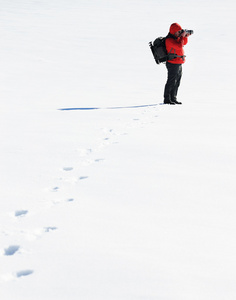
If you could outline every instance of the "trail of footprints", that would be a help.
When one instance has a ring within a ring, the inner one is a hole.
[[[105,159],[101,158],[97,158],[93,159],[90,157],[92,154],[100,152],[102,148],[106,147],[111,143],[109,134],[113,134],[113,130],[111,128],[110,130],[104,129],[106,135],[98,145],[97,148],[91,149],[92,148],[84,149],[78,149],[77,152],[80,158],[80,162],[82,166],[87,166],[96,163],[102,162]],[[58,229],[57,227],[53,226],[47,226],[40,229],[36,229],[29,232],[22,230],[18,229],[17,234],[25,238],[28,237],[29,240],[34,240],[42,237],[45,232],[45,234],[50,233]],[[12,273],[1,276],[1,280],[2,279],[6,281],[23,278],[34,274],[34,270],[25,268]],[[9,245],[2,250],[1,254],[6,257],[11,257],[22,254],[23,249],[22,249],[21,245],[12,243],[14,244]],[[30,213],[28,209],[19,209],[21,210],[16,210],[11,214],[15,220],[19,222],[25,218],[27,218]],[[87,175],[81,175],[75,178],[74,180],[72,176],[67,179],[67,177],[60,178],[63,183],[64,184],[73,182],[78,183],[85,180],[89,178]],[[76,170],[73,166],[65,166],[61,168],[62,172],[67,175]],[[48,190],[53,193],[60,193],[61,185],[57,185]],[[68,197],[64,202],[70,203],[76,200],[72,197]],[[5,232],[4,235],[10,235],[10,232]],[[55,201],[54,204],[61,203]],[[20,225],[20,223],[17,224]]]
[[[28,236],[28,239],[30,236],[35,238],[31,239],[34,240],[37,238],[41,238],[44,233],[48,233],[52,231],[57,230],[57,227],[53,226],[46,226],[41,229],[33,230],[29,232],[22,230],[15,231],[14,234],[11,234],[11,232],[5,232],[5,235],[10,236],[8,235],[15,235],[17,234],[25,238]],[[19,270],[11,274],[2,275],[1,278],[2,280],[7,281],[16,279],[31,275],[35,272],[31,269],[22,269],[24,270]],[[10,257],[18,254],[22,254],[22,247],[18,244],[11,244],[3,249],[1,252],[2,256]],[[21,219],[26,217],[26,215],[30,212],[27,210],[17,210],[11,215],[16,219],[14,220],[20,221]]]
[[[86,166],[104,161],[104,158],[91,158],[92,154],[98,153],[105,147],[113,143],[117,143],[116,141],[112,141],[111,137],[118,135],[127,135],[126,131],[120,134],[116,134],[113,129],[104,128],[102,129],[104,136],[97,145],[94,149],[90,148],[84,149],[77,149],[77,152],[80,159],[80,163],[82,166]],[[33,230],[30,232],[19,231],[19,234],[28,235],[32,241],[43,236],[43,234],[51,233],[59,228],[53,226],[46,226],[39,230]],[[3,256],[10,257],[22,254],[22,247],[18,244],[12,244],[4,248],[1,252]],[[3,279],[8,280],[18,279],[29,276],[34,274],[34,270],[26,268],[26,269],[16,271],[14,274],[2,276]],[[89,178],[87,175],[81,175],[75,178],[71,177],[64,177],[60,178],[63,184],[70,183],[78,183]],[[15,210],[13,214],[14,218],[19,221],[23,219],[23,218],[27,218],[30,212],[26,209],[19,210]],[[126,124],[124,128],[132,128],[137,127],[136,123],[141,122],[138,127],[141,127],[148,122],[147,121],[143,122],[138,118],[134,118],[130,124]],[[75,168],[72,166],[65,166],[60,169],[67,175],[71,173],[75,172]],[[59,184],[50,189],[50,193],[60,193],[61,188]],[[71,203],[75,201],[74,197],[69,197],[63,201],[66,203]],[[56,201],[55,200],[54,204],[61,203]],[[5,234],[8,235],[8,233]]]

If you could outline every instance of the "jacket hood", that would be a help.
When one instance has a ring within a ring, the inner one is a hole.
[[[175,35],[176,32],[183,29],[182,28],[178,23],[173,23],[170,27],[170,28],[169,32],[173,35]]]

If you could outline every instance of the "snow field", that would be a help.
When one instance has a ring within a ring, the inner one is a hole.
[[[165,1],[74,1],[10,1],[2,0],[0,18],[1,56],[0,89],[1,104],[0,115],[1,149],[0,153],[1,177],[0,282],[2,300],[104,299],[177,299],[181,300],[198,299],[235,300],[235,179],[235,104],[233,96],[235,62],[230,57],[228,49],[234,48],[233,32],[235,23],[233,1]],[[171,23],[176,21],[195,32],[186,48],[187,60],[179,94],[183,105],[173,107],[161,105],[166,73],[164,65],[156,66],[148,48],[148,42],[157,36],[166,34]],[[77,108],[74,110],[60,110],[64,108]]]

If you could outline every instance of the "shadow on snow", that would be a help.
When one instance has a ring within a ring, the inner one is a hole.
[[[131,106],[115,107],[92,107],[82,108],[84,107],[78,108],[60,108],[59,110],[63,111],[67,111],[82,110],[90,110],[107,109],[119,109],[136,108],[141,108],[153,106],[155,106],[158,104],[149,104],[147,105],[143,105]]]

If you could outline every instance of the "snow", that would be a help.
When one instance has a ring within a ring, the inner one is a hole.
[[[182,300],[197,299],[234,300],[236,296],[236,263],[235,254],[236,238],[235,170],[236,130],[234,84],[235,60],[231,54],[236,45],[233,38],[235,25],[234,1],[227,1],[121,0],[76,0],[1,0],[0,23],[0,95],[1,99],[0,118],[1,145],[0,156],[1,207],[0,252],[0,278],[1,300],[60,300],[69,299],[94,300],[171,299]],[[187,60],[183,67],[184,72],[179,94],[182,106],[161,105],[166,75],[165,65],[156,66],[147,42],[166,34],[172,22],[178,22],[185,28],[195,30],[185,48]]]

